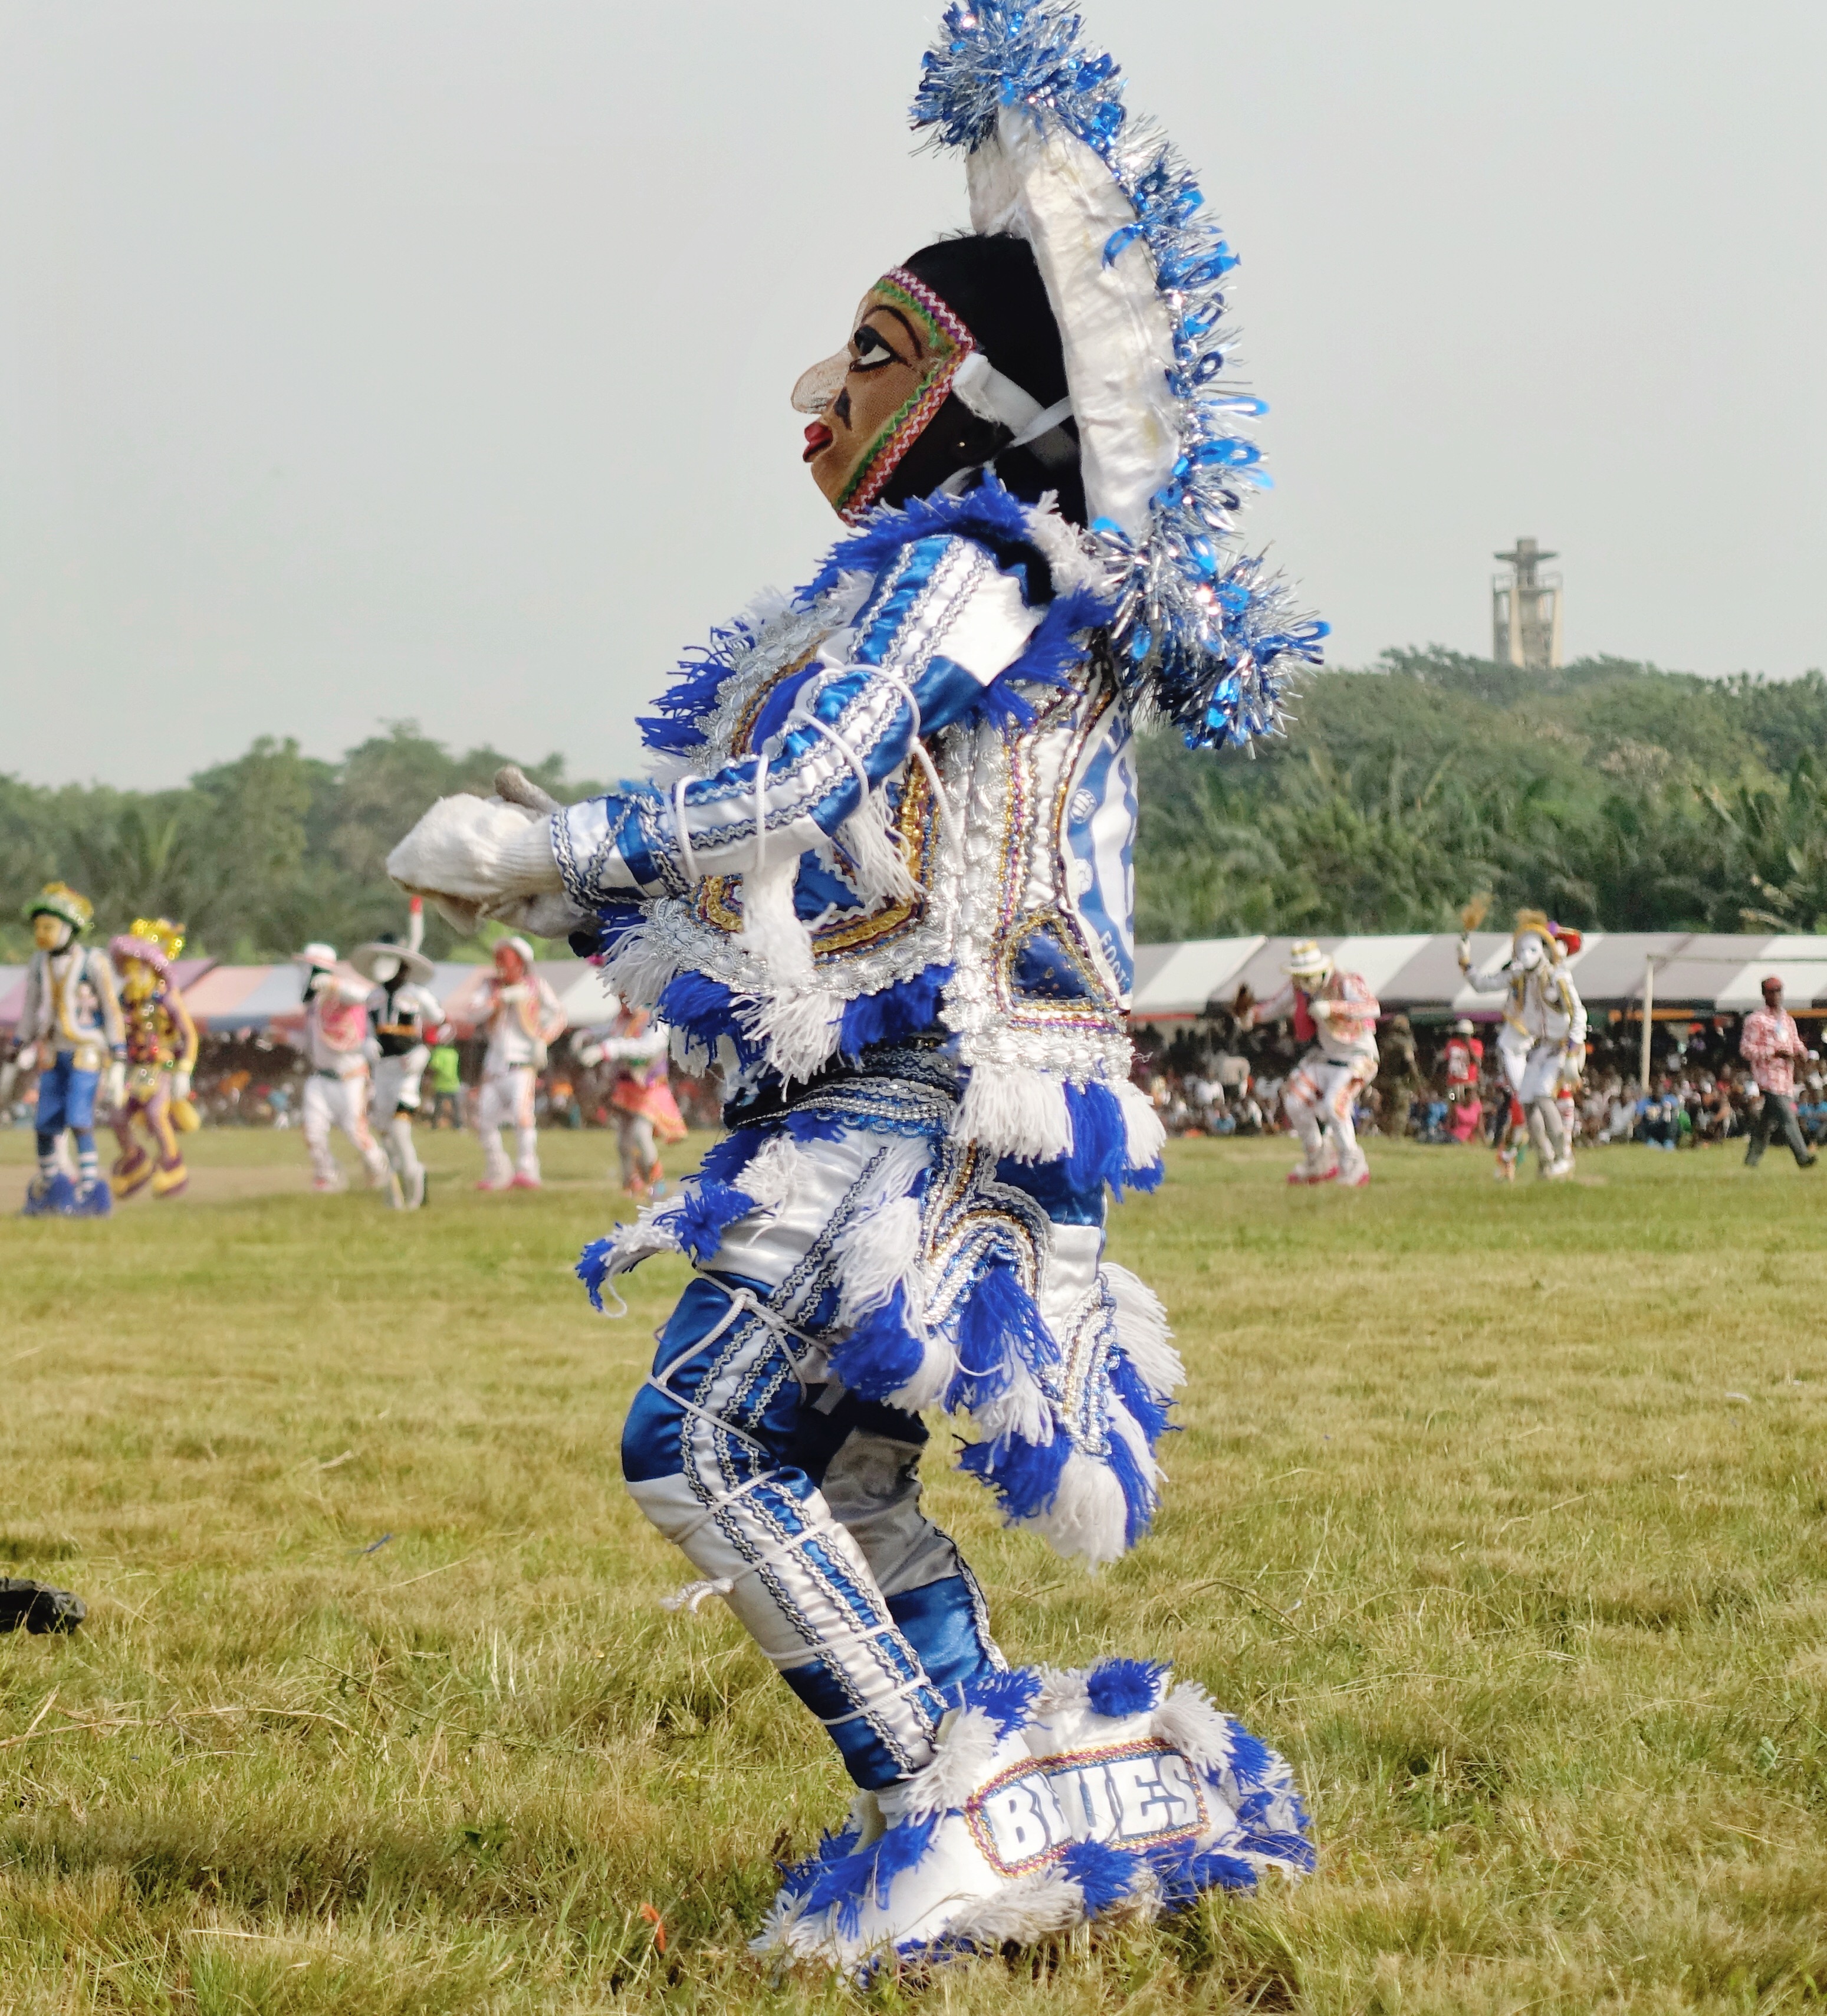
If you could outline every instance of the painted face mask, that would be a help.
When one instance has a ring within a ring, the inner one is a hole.
[[[1542,940],[1531,933],[1523,938],[1517,954],[1518,964],[1527,970],[1532,970],[1539,967],[1545,957],[1545,949]]]
[[[847,522],[856,523],[877,502],[901,462],[944,405],[958,371],[977,347],[969,329],[938,294],[905,268],[895,268],[879,280],[860,303],[848,347],[807,371],[795,386],[792,401],[796,410],[819,416],[806,430],[804,459],[823,493]]]

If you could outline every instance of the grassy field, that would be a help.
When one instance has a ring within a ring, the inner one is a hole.
[[[544,1194],[476,1197],[472,1144],[433,1136],[432,1208],[401,1219],[369,1197],[306,1194],[296,1136],[205,1134],[193,1196],[95,1223],[0,1225],[4,1556],[88,1597],[91,1622],[75,1640],[0,1639],[0,2010],[351,2012],[840,2009],[858,1998],[818,1977],[773,1978],[743,1955],[781,1853],[804,1849],[843,1806],[843,1781],[821,1737],[717,1604],[693,1621],[657,1607],[689,1571],[624,1502],[616,1471],[618,1424],[682,1269],[650,1262],[620,1323],[592,1316],[569,1269],[613,1211],[606,1136],[551,1136]],[[1776,2010],[1827,1999],[1827,1371],[1822,1342],[1827,1179],[1722,1152],[1592,1154],[1573,1185],[1497,1186],[1483,1154],[1384,1147],[1365,1193],[1288,1193],[1282,1146],[1199,1143],[1174,1150],[1167,1188],[1116,1215],[1113,1248],[1165,1294],[1193,1375],[1156,1536],[1095,1579],[998,1527],[983,1496],[932,1460],[932,1499],[978,1563],[1011,1656],[1080,1663],[1110,1650],[1167,1656],[1297,1761],[1323,1845],[1316,1877],[1036,1963],[985,1962],[866,2002],[936,2011],[1437,2012]],[[0,1205],[17,1197],[28,1137],[0,1135]]]

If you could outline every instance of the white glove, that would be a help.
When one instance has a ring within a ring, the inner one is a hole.
[[[37,1060],[37,1045],[29,1042],[20,1046],[13,1061],[19,1073],[29,1073],[34,1069]]]
[[[180,1069],[174,1074],[171,1091],[171,1098],[174,1103],[186,1101],[191,1097],[192,1075],[189,1071]]]
[[[386,866],[390,877],[408,892],[475,906],[480,913],[493,915],[496,906],[517,898],[562,891],[563,880],[552,854],[547,819],[527,808],[461,794],[437,801],[390,853]]]
[[[113,1111],[124,1106],[126,1093],[126,1066],[123,1060],[115,1058],[108,1066],[105,1082],[105,1105]]]
[[[573,1045],[574,1054],[582,1066],[586,1068],[592,1067],[602,1060],[605,1053],[603,1046],[597,1044]]]

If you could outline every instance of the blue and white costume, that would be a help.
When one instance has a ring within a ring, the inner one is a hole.
[[[618,996],[657,1011],[688,1067],[721,1071],[728,1133],[681,1193],[587,1250],[580,1269],[592,1294],[653,1252],[685,1252],[696,1268],[628,1417],[621,1453],[631,1493],[700,1571],[678,1602],[721,1597],[836,1744],[860,1791],[851,1825],[787,1881],[765,1936],[780,1949],[851,1964],[1038,1938],[1118,1906],[1153,1909],[1312,1860],[1288,1766],[1160,1667],[1117,1659],[1080,1675],[1009,1671],[969,1568],[919,1507],[922,1412],[943,1409],[975,1432],[961,1457],[1016,1522],[1092,1564],[1117,1559],[1145,1533],[1159,1499],[1156,1448],[1183,1373],[1156,1298],[1103,1254],[1106,1194],[1160,1182],[1160,1125],[1130,1080],[1136,718],[1163,715],[1208,744],[1273,728],[1289,659],[1311,656],[1321,628],[1291,616],[1256,562],[1216,543],[1253,455],[1205,365],[1228,254],[1192,214],[1197,192],[1158,140],[1127,154],[1113,65],[1079,45],[1076,20],[1045,1],[952,10],[916,110],[971,153],[974,221],[1030,240],[1062,329],[1092,530],[1011,494],[994,474],[868,514],[800,592],[757,607],[714,635],[645,722],[653,778],[537,817],[527,801],[441,801],[389,859],[394,878],[452,910],[573,932]],[[1097,351],[1081,308],[1100,294],[1124,308],[1134,355]]]

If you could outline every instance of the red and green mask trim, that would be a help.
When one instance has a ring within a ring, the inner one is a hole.
[[[945,402],[953,377],[976,345],[970,331],[942,297],[905,268],[894,268],[883,277],[873,291],[887,297],[926,330],[933,358],[919,387],[885,426],[863,458],[836,505],[839,514],[847,524],[858,524],[875,506],[900,463]]]

